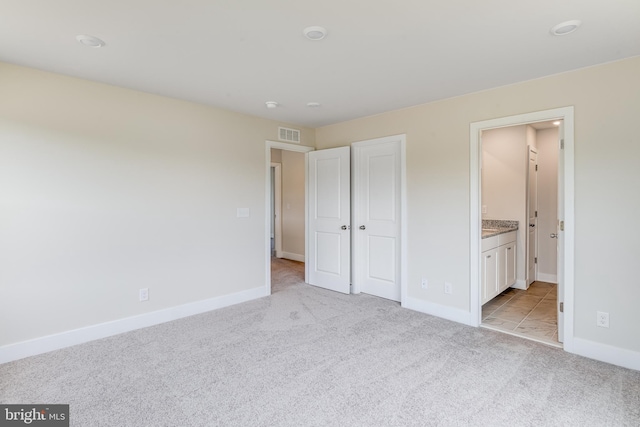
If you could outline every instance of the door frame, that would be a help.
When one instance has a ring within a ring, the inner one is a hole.
[[[400,264],[400,274],[399,274],[401,298],[400,303],[404,306],[407,294],[407,202],[406,173],[406,134],[399,134],[390,136],[355,142],[351,143],[352,157],[352,162],[351,166],[352,176],[352,231],[352,248],[351,255],[352,259],[352,293],[356,294],[361,292],[361,287],[356,279],[356,275],[359,267],[353,261],[357,258],[359,249],[354,244],[356,238],[355,234],[357,230],[356,217],[358,210],[358,198],[354,196],[359,188],[359,181],[358,174],[354,173],[359,160],[359,151],[354,148],[372,145],[383,144],[393,142],[399,142],[400,148],[400,237]]]
[[[282,257],[282,228],[281,207],[282,199],[282,164],[271,162],[271,167],[274,171],[273,187],[271,189],[273,193],[274,204],[272,213],[275,217],[274,222],[274,228],[275,256],[278,258]]]
[[[558,281],[563,280],[564,286],[564,341],[563,346],[566,351],[572,352],[574,345],[574,271],[575,255],[574,244],[575,240],[574,157],[574,106],[568,106],[559,108],[470,123],[470,285],[470,309],[473,326],[480,326],[481,320],[480,285],[481,225],[482,221],[481,210],[481,132],[490,129],[520,125],[553,120],[564,120],[564,159],[562,171],[564,176],[563,194],[564,212],[564,222],[564,250],[562,254],[557,254],[564,264],[564,277],[558,277]]]
[[[265,273],[264,296],[271,295],[271,228],[271,186],[271,148],[304,153],[314,151],[315,148],[307,146],[290,144],[281,142],[266,140],[265,143],[265,239],[264,243],[265,263]],[[307,172],[305,163],[305,194],[307,185]],[[307,209],[305,196],[305,231],[306,229],[306,213]],[[305,250],[305,265],[307,255]],[[306,272],[305,274],[305,282],[306,280]],[[307,238],[305,232],[305,239]]]

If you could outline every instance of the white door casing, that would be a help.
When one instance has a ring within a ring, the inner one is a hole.
[[[564,133],[564,121],[561,120],[558,131],[558,175],[557,212],[556,231],[557,243],[557,314],[558,342],[564,343],[565,322],[564,315],[565,287],[565,265],[562,261],[561,255],[565,252],[565,240],[564,225],[565,209],[564,205],[565,197],[564,190],[565,192],[565,174],[564,170],[565,164]]]
[[[274,174],[273,189],[272,187],[274,201],[273,210],[274,232],[275,254],[277,258],[282,258],[282,220],[281,215],[282,193],[282,165],[279,163],[271,163],[271,167],[273,168]]]
[[[536,280],[537,264],[537,217],[538,213],[537,200],[537,152],[532,147],[528,147],[527,192],[527,224],[528,230],[527,234],[526,277],[526,288]]]
[[[470,128],[470,255],[471,304],[468,324],[474,326],[481,325],[480,283],[481,277],[481,240],[480,236],[481,222],[481,133],[486,130],[503,127],[553,120],[564,120],[564,126],[560,131],[560,138],[564,138],[564,149],[559,152],[558,175],[558,206],[564,210],[558,220],[563,222],[565,231],[560,231],[562,236],[558,243],[558,292],[561,292],[564,303],[563,346],[566,352],[575,352],[574,328],[575,258],[575,231],[574,222],[575,214],[574,145],[575,141],[574,126],[574,107],[569,106],[554,109],[511,116],[471,123]]]
[[[353,276],[354,292],[362,292],[396,301],[401,301],[401,242],[402,136],[397,136],[359,142],[352,144],[353,152],[353,267]]]
[[[351,236],[350,225],[351,214],[350,207],[350,146],[331,149],[314,151],[307,154],[306,159],[308,179],[307,192],[307,220],[308,228],[306,257],[307,261],[308,283],[320,287],[344,293],[350,293]]]

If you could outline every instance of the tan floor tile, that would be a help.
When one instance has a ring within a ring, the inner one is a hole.
[[[557,313],[557,307],[555,302],[550,300],[542,300],[531,312],[525,321],[536,321],[543,322],[549,324],[556,325]]]
[[[521,334],[530,336],[542,339],[552,340],[554,336],[557,332],[557,326],[555,325],[545,323],[536,321],[530,321],[527,319],[520,324],[514,331]]]
[[[524,336],[551,343],[557,344],[557,285],[541,282],[534,282],[527,291],[511,288],[505,291],[492,300],[488,302],[482,307],[483,316],[483,324],[499,330],[507,331]]]
[[[524,307],[516,306],[512,304],[507,304],[494,312],[491,317],[494,317],[502,320],[506,320],[517,323],[522,321],[529,313],[532,309],[529,307]]]
[[[541,282],[536,282],[532,283],[527,291],[527,294],[530,295],[542,296],[543,298],[551,290],[555,287],[555,285],[547,283]]]
[[[482,306],[482,315],[483,319],[490,316],[494,312],[506,303],[512,299],[511,295],[500,294],[493,299],[489,301]]]
[[[483,319],[483,324],[491,326],[502,330],[509,331],[513,331],[518,325],[518,323],[506,320],[490,317],[484,320]]]
[[[531,311],[542,299],[542,297],[533,295],[525,294],[515,296],[510,300],[508,305],[521,308],[525,308]]]

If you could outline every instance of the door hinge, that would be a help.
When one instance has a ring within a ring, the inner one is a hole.
[[[560,149],[564,149],[564,139],[561,139],[560,144]]]
[[[564,304],[565,303],[561,302],[559,304],[559,311],[563,313],[564,311]]]
[[[535,214],[536,219],[538,217],[538,213],[536,209]]]
[[[536,163],[535,167],[535,171],[538,171],[538,166]]]
[[[537,257],[534,258],[534,263],[537,264],[538,260],[537,261]]]
[[[560,230],[563,231],[564,231],[564,221],[560,221]]]

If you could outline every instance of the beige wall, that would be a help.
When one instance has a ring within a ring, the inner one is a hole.
[[[282,160],[282,248],[284,257],[295,259],[299,261],[304,260],[305,248],[305,154],[286,150],[281,150]]]
[[[195,104],[0,63],[0,345],[16,342],[265,285],[265,139],[276,139],[278,123]],[[442,306],[469,310],[469,152],[469,123],[571,105],[575,106],[575,335],[580,338],[640,352],[637,274],[634,267],[640,256],[637,233],[632,227],[640,210],[640,200],[632,191],[640,180],[640,144],[635,124],[640,107],[640,57],[316,129],[302,129],[303,143],[320,148],[343,146],[361,140],[407,133],[408,292],[411,297]],[[610,312],[610,329],[595,327],[595,311]],[[150,287],[150,302],[138,303],[136,293],[140,287]],[[238,206],[251,209],[251,218],[235,218]],[[443,294],[443,281],[453,282],[453,295]],[[419,278],[428,277],[430,287],[422,291]]]
[[[291,125],[238,114],[196,104],[0,63],[0,278],[0,346],[188,303],[265,286],[265,139],[277,139],[277,127]],[[314,130],[302,128],[302,142],[307,145],[314,145]],[[138,289],[149,287],[150,301],[138,303]],[[250,218],[236,218],[236,208],[250,208]]]
[[[356,141],[403,133],[407,133],[408,295],[428,302],[465,310],[470,310],[469,267],[470,263],[469,232],[470,217],[469,132],[470,123],[496,118],[572,105],[575,109],[575,337],[640,352],[640,336],[637,332],[640,316],[637,306],[640,296],[635,265],[640,256],[637,233],[632,227],[640,210],[640,198],[630,193],[640,180],[640,169],[636,164],[640,154],[640,143],[636,126],[640,105],[640,57],[427,104],[316,129],[317,148],[344,146]],[[595,327],[597,310],[610,312],[611,324],[609,329]],[[453,283],[453,295],[444,294],[442,285],[445,280]],[[422,276],[429,278],[430,288],[422,291],[419,283]]]
[[[518,221],[519,227],[517,233],[517,258],[516,275],[519,287],[525,288],[526,266],[526,241],[528,232],[527,205],[527,182],[528,150],[527,145],[531,143],[531,136],[526,125],[515,126],[488,130],[482,133],[482,206],[487,208],[487,213],[482,215],[483,219],[514,220]]]

